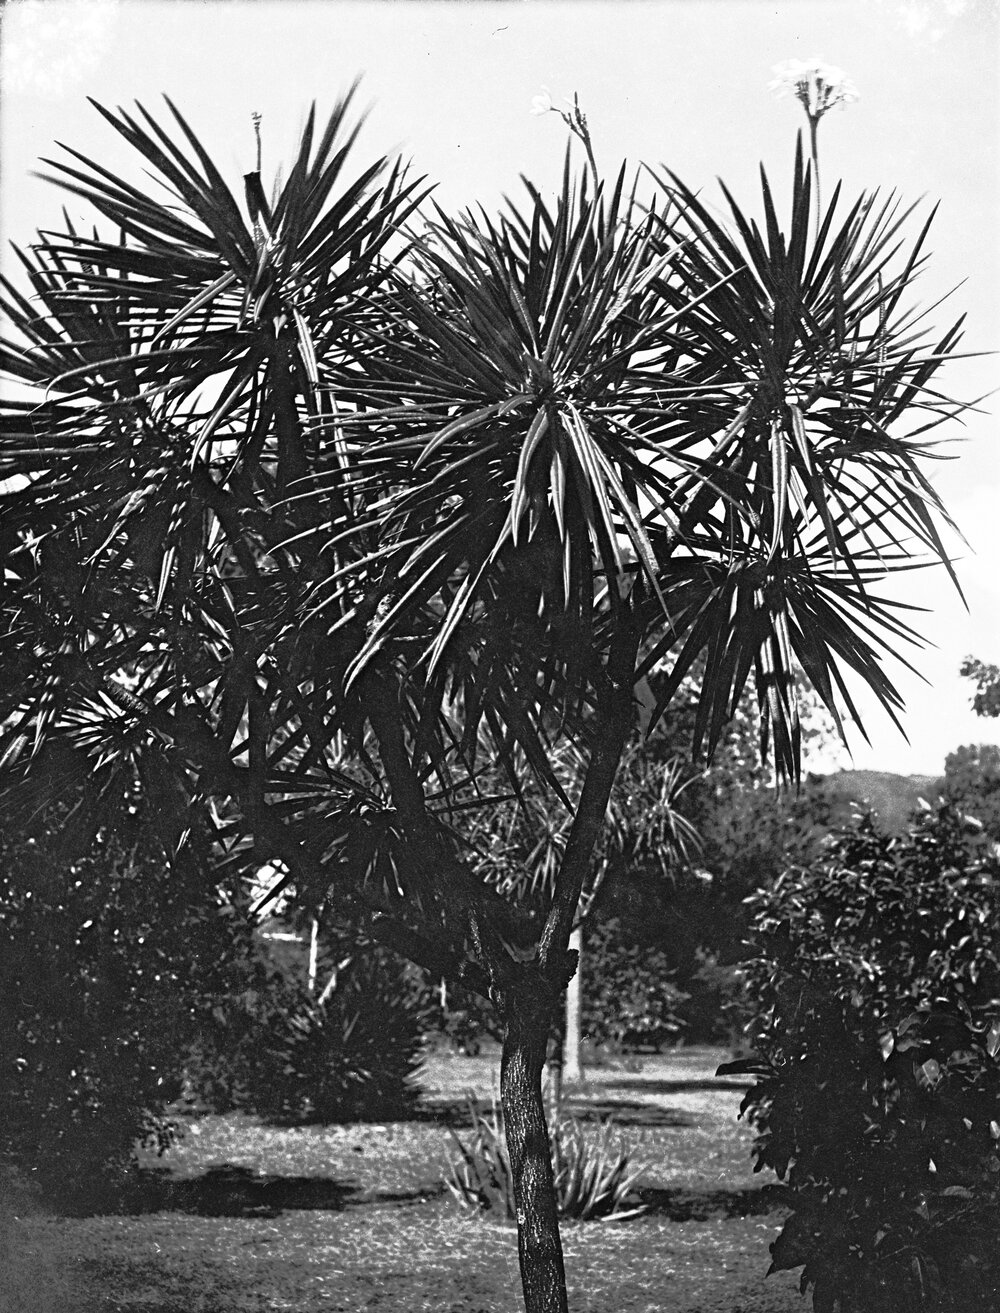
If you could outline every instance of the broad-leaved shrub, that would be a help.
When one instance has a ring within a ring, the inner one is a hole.
[[[756,1058],[724,1067],[758,1077],[742,1106],[757,1131],[756,1168],[771,1168],[786,1181],[791,1214],[773,1248],[772,1270],[802,1267],[802,1291],[812,1288],[816,1313],[889,1313],[1000,1308],[1000,871],[994,852],[955,810],[945,807],[914,822],[906,835],[890,839],[867,818],[835,839],[824,859],[811,869],[792,869],[753,899],[756,954],[748,968],[748,985],[757,1010],[750,1034]]]
[[[181,851],[169,856],[145,825],[141,805],[131,813],[135,831],[99,830],[79,854],[67,855],[62,832],[70,809],[69,801],[53,803],[30,832],[0,828],[0,1159],[64,1211],[85,1212],[120,1207],[133,1174],[137,1141],[162,1152],[173,1136],[169,1107],[180,1091],[183,1054],[241,971],[252,949],[249,925],[236,891],[207,880],[195,836]]]

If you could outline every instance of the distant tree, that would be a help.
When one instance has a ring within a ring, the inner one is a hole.
[[[970,656],[965,658],[960,669],[961,675],[975,681],[977,690],[973,699],[973,708],[978,716],[997,718],[1000,714],[1000,667],[985,663]]]
[[[946,799],[981,822],[988,837],[996,841],[1000,840],[1000,747],[994,744],[963,745],[947,756],[941,791]],[[994,718],[1000,716],[1000,668],[969,656],[964,660],[960,669],[961,675],[974,681],[977,689],[973,699],[973,708],[978,716]]]
[[[807,864],[819,857],[826,835],[849,814],[837,804],[824,777],[808,775],[798,789],[775,791],[772,770],[761,761],[752,704],[745,699],[736,710],[707,769],[689,769],[676,805],[699,839],[687,860],[660,867],[653,862],[634,859],[601,887],[594,913],[595,927],[610,918],[615,928],[599,938],[612,949],[618,944],[638,947],[640,963],[666,962],[675,996],[671,1014],[681,1033],[708,1039],[730,1038],[741,1019],[739,965],[744,958],[748,923],[747,896],[770,885],[790,862]],[[696,683],[680,693],[665,715],[664,740],[688,755],[697,707]],[[805,688],[802,692],[804,732],[816,746],[835,732]],[[633,820],[642,825],[641,807]]]
[[[993,744],[961,746],[947,756],[942,791],[944,797],[962,811],[982,823],[986,835],[995,841],[1000,841],[1000,746]]]

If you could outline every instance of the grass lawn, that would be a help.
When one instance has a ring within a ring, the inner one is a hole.
[[[286,1309],[301,1313],[419,1313],[518,1313],[521,1308],[514,1228],[464,1212],[443,1192],[442,1178],[450,1150],[447,1121],[461,1129],[465,1093],[488,1099],[496,1079],[496,1058],[483,1058],[435,1057],[424,1071],[427,1109],[423,1120],[395,1124],[281,1128],[236,1115],[188,1120],[182,1141],[151,1167],[143,1208],[133,1215],[61,1219],[10,1201],[6,1236],[0,1235],[0,1310],[4,1313],[255,1313]],[[564,1225],[563,1236],[573,1313],[798,1313],[805,1308],[793,1274],[763,1277],[780,1220],[749,1163],[749,1132],[735,1120],[741,1089],[712,1079],[720,1052],[685,1050],[642,1060],[641,1070],[605,1068],[591,1072],[586,1087],[572,1094],[571,1109],[588,1118],[614,1113],[623,1139],[647,1167],[639,1186],[650,1211],[625,1222]]]

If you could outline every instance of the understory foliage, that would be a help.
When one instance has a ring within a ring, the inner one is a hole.
[[[786,866],[813,861],[835,818],[823,779],[809,775],[800,792],[776,794],[770,772],[758,756],[752,704],[744,697],[707,769],[685,765],[672,798],[672,809],[698,838],[683,849],[655,834],[611,854],[610,875],[598,887],[585,930],[583,1009],[583,1032],[591,1041],[625,1047],[660,1045],[679,1036],[694,1043],[729,1041],[740,1022],[742,987],[739,974],[748,926],[747,896],[755,889],[771,884]],[[698,702],[691,689],[685,687],[672,704],[652,743],[640,743],[625,761],[615,789],[626,795],[617,805],[631,831],[643,831],[654,812],[650,790],[632,762],[639,757],[652,779],[667,777],[670,766],[690,759],[690,745]],[[804,735],[830,739],[817,698],[802,692]]]
[[[472,992],[448,988],[446,983],[443,1005],[439,981],[437,986],[427,990],[426,999],[428,1022],[428,1041],[463,1054],[475,1055],[480,1052],[485,1042],[496,1042],[501,1039],[501,1031],[496,1014],[489,1002]]]
[[[642,1212],[642,1207],[629,1204],[634,1187],[645,1169],[618,1141],[617,1127],[608,1119],[595,1130],[585,1127],[578,1119],[564,1115],[553,1117],[549,1128],[553,1170],[559,1217],[578,1221],[621,1219]],[[495,1101],[489,1114],[479,1111],[471,1096],[468,1101],[472,1133],[467,1143],[451,1130],[459,1155],[453,1159],[444,1183],[462,1207],[499,1212],[509,1221],[517,1218],[512,1169],[504,1138],[502,1113]]]
[[[682,1026],[676,1011],[688,996],[673,983],[674,965],[663,949],[639,944],[631,936],[623,935],[620,922],[614,918],[590,922],[586,943],[587,976],[582,1009],[584,1035],[592,1042],[618,1049],[647,1045],[659,1046],[680,1032]]]
[[[995,842],[1000,842],[1000,745],[986,743],[960,746],[947,756],[941,790],[945,799],[980,822],[987,837]]]
[[[776,794],[770,769],[760,761],[752,696],[745,692],[708,766],[691,762],[703,665],[700,661],[650,735],[637,728],[626,748],[610,798],[606,823],[581,899],[584,945],[580,984],[583,1040],[616,1050],[663,1045],[682,1035],[695,1043],[730,1039],[740,994],[737,966],[743,955],[747,923],[746,897],[753,889],[773,881],[787,863],[809,861],[833,821],[833,808],[821,778],[810,776],[799,793]],[[533,905],[554,879],[573,817],[529,776],[520,792],[482,814],[461,812],[456,819],[482,860],[483,875]],[[443,1030],[465,1048],[490,1033],[488,1012],[472,1007],[444,1019]],[[798,688],[803,738],[830,741],[835,733],[816,693]],[[565,750],[556,761],[568,794],[578,790],[584,764],[579,755]],[[656,703],[664,672],[653,671],[641,691],[646,710]],[[484,791],[503,795],[504,773],[497,766],[484,778]]]
[[[259,971],[252,987],[227,1000],[190,1054],[186,1074],[186,1096],[196,1104],[219,1111],[238,1107],[281,1122],[316,1123],[392,1120],[412,1113],[418,1100],[417,1071],[423,1056],[423,1037],[428,1018],[425,1000],[407,981],[401,964],[376,947],[365,945],[339,964],[334,984],[315,996],[292,974],[269,965]]]
[[[757,1168],[771,1168],[788,1183],[787,1202],[793,1211],[772,1249],[774,1269],[802,1267],[802,1290],[812,1287],[816,1313],[892,1313],[997,1308],[1000,1297],[1000,903],[1000,867],[978,830],[947,805],[918,819],[903,838],[888,838],[866,818],[839,836],[822,862],[810,870],[792,869],[754,900],[755,955],[749,967],[749,985],[757,1010],[752,1034],[756,1059],[723,1067],[758,1077],[742,1106],[757,1130]]]
[[[961,675],[974,681],[976,689],[972,704],[974,712],[979,716],[997,718],[1000,714],[1000,669],[997,665],[984,662],[977,658],[970,656],[964,660],[960,669]]]
[[[146,810],[133,798],[115,832],[97,832],[76,858],[67,859],[64,842],[75,821],[72,801],[52,805],[32,830],[0,831],[0,1166],[10,1164],[61,1208],[79,1211],[117,1205],[129,1177],[137,1140],[162,1151],[173,1137],[168,1107],[181,1091],[182,1054],[210,1019],[218,999],[239,986],[254,948],[238,892],[215,884],[195,859],[198,843],[188,846],[181,860],[171,860],[157,841]]]

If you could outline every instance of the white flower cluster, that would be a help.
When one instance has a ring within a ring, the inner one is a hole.
[[[816,122],[830,109],[839,104],[844,104],[859,99],[859,93],[842,69],[814,58],[806,61],[790,60],[774,67],[775,77],[769,84],[769,90],[780,96],[793,93],[803,106],[810,120]]]
[[[531,100],[530,111],[531,115],[543,115],[549,112],[556,110],[551,94],[548,88],[543,86],[540,94],[535,95]]]

